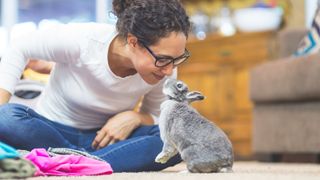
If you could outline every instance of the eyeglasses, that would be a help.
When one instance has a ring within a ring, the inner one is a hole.
[[[191,55],[187,49],[185,49],[185,53],[180,56],[176,58],[174,58],[170,56],[158,56],[154,54],[152,50],[143,44],[142,44],[155,59],[155,66],[158,67],[164,67],[172,63],[173,63],[174,66],[177,66],[187,60]]]

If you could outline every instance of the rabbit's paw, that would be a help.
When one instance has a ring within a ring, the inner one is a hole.
[[[155,160],[155,162],[163,164],[167,162],[170,158],[171,157],[166,154],[162,152],[159,154],[158,154]]]

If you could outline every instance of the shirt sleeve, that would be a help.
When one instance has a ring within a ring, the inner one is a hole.
[[[70,28],[67,28],[67,24],[57,28],[48,30],[39,30],[35,32],[11,41],[9,46],[5,52],[0,64],[0,87],[8,91],[12,94],[17,83],[29,59],[38,59],[52,61],[60,63],[73,63],[79,59],[80,55],[80,50],[79,43],[77,42],[75,34],[73,34]]]
[[[144,96],[140,110],[142,112],[149,113],[153,118],[155,124],[158,124],[158,122],[160,114],[160,106],[163,101],[166,100],[166,97],[162,91],[165,80],[165,79],[158,84],[150,91]],[[168,78],[177,78],[177,68],[175,68],[172,75]]]

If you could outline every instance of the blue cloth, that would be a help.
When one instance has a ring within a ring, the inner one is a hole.
[[[0,143],[0,160],[10,158],[14,158],[19,157],[19,155],[17,151],[13,148],[8,145],[1,142]]]
[[[110,163],[115,173],[116,172],[129,172],[152,171],[158,171],[181,162],[181,157],[177,155],[171,159],[165,164],[160,164],[155,162],[155,158],[162,148],[163,143],[160,138],[159,128],[157,125],[149,126],[142,126],[136,129],[127,139],[103,148],[99,150],[95,150],[90,147],[96,135],[98,129],[88,130],[81,130],[51,121],[35,112],[35,111],[25,106],[16,104],[6,104],[1,106],[0,107],[0,139],[18,149],[32,150],[34,148],[44,148],[48,149],[50,147],[69,148],[87,152],[91,154],[99,157]]]

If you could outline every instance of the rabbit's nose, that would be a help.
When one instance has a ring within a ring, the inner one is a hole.
[[[161,72],[165,75],[168,76],[172,75],[174,67],[175,66],[171,63],[172,64],[168,64],[167,66],[161,68]]]

